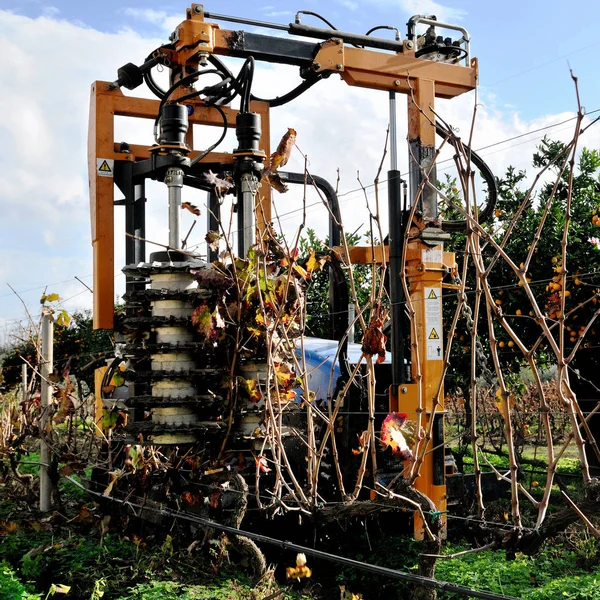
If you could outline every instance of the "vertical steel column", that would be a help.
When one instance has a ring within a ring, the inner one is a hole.
[[[254,211],[258,186],[258,178],[251,173],[243,173],[240,179],[240,192],[238,193],[237,214],[238,238],[238,256],[245,257],[250,247],[254,244],[255,236]]]
[[[125,238],[125,265],[138,264],[145,261],[145,180],[138,183],[133,183],[132,176],[132,163],[126,163],[122,168],[127,169],[122,188],[125,198],[125,229],[126,233],[133,235],[133,238],[128,235]],[[126,290],[127,292],[137,289],[140,285],[135,277],[126,276]]]
[[[181,249],[181,245],[182,241],[180,232],[181,210],[181,199],[183,184],[183,178],[184,174],[182,169],[176,167],[172,167],[167,170],[165,178],[165,183],[168,188],[168,194],[169,234],[169,240],[168,244],[170,249]]]
[[[145,227],[145,205],[146,201],[145,192],[145,182],[143,179],[140,183],[136,183],[133,187],[133,196],[134,206],[133,215],[134,235],[136,236],[134,250],[134,264],[138,264],[146,261],[145,236],[146,238]]]
[[[395,91],[389,91],[390,138],[390,169],[387,174],[388,180],[389,249],[389,289],[391,309],[392,388],[392,395],[397,396],[399,384],[405,383],[406,370],[405,365],[405,343],[403,329],[404,307],[404,296],[402,286],[403,271],[402,256],[405,221],[402,197],[402,185],[403,181],[397,168],[396,98]]]

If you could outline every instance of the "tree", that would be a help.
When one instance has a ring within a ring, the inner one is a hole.
[[[80,381],[86,384],[89,390],[93,390],[94,384],[94,367],[101,366],[104,360],[111,355],[113,347],[110,332],[93,329],[90,311],[72,313],[69,325],[55,328],[54,345],[55,368],[59,372],[68,362],[70,366],[70,373]],[[35,329],[30,330],[16,336],[12,347],[6,349],[2,363],[2,371],[4,379],[4,385],[9,388],[15,386],[21,379],[21,366],[25,361],[37,369],[38,364],[37,339]]]

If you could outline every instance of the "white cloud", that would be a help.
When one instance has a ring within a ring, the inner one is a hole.
[[[152,9],[147,9],[133,8],[129,7],[124,9],[123,12],[126,15],[134,18],[138,20],[149,22],[155,24],[162,24],[167,16],[167,13],[164,11],[160,11]]]
[[[44,16],[51,17],[55,17],[60,14],[60,10],[57,7],[53,6],[47,6],[43,8],[43,12]]]
[[[22,296],[34,308],[45,284],[69,281],[48,288],[61,294],[69,308],[90,306],[90,293],[71,277],[78,275],[91,285],[91,258],[86,143],[90,85],[95,79],[114,80],[117,68],[128,61],[139,63],[154,48],[167,39],[145,39],[129,29],[113,35],[46,17],[34,19],[0,11],[0,37],[4,49],[0,75],[0,135],[3,141],[0,153],[0,251],[4,258],[0,271],[0,329],[4,319],[22,318],[23,311],[18,300],[10,295],[6,282],[21,290],[36,288]],[[334,76],[316,85],[301,98],[271,112],[272,148],[289,126],[298,130],[298,145],[309,157],[311,171],[335,183],[339,166],[344,217],[349,231],[368,221],[364,198],[355,177],[359,169],[363,183],[371,183],[379,163],[387,125],[387,94],[349,87]],[[524,120],[514,111],[496,107],[488,97],[489,106],[479,109],[473,147],[479,147],[562,120],[566,115],[547,115],[531,121]],[[276,65],[257,67],[255,93],[266,98],[283,94],[299,83],[297,69]],[[527,169],[537,140],[520,140],[482,152],[495,172],[501,175],[508,164]],[[166,192],[162,183],[148,184],[148,239],[165,243]],[[450,101],[440,101],[436,107],[449,123],[459,127],[463,138],[468,138],[473,101],[472,95]],[[274,195],[275,207],[288,231],[300,222],[301,189],[287,195]],[[117,138],[152,144],[151,122],[134,122],[118,125]],[[398,97],[398,145],[402,172],[407,167],[405,99]],[[327,228],[327,213],[323,208],[309,207],[307,225],[324,234]],[[123,265],[122,208],[117,208],[117,268]],[[189,245],[201,243],[205,232],[204,209]],[[299,153],[294,153],[287,170],[302,171],[305,165]],[[139,16],[159,24],[171,16],[145,11]],[[215,133],[196,135],[197,147],[208,147]],[[596,131],[581,142],[593,147],[600,146],[600,134]],[[189,190],[186,198],[203,208],[205,197]],[[563,140],[569,135],[562,126],[548,133]],[[235,141],[230,135],[221,149],[231,151]],[[186,232],[193,219],[185,213],[182,228]],[[313,192],[307,199],[308,205],[319,201]],[[388,218],[382,214],[384,230]]]
[[[143,9],[129,7],[122,10],[124,14],[142,22],[146,22],[156,26],[166,32],[172,32],[185,19],[181,16],[172,15],[163,10]]]

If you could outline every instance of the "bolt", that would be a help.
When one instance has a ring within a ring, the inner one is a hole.
[[[395,86],[400,86],[400,82],[401,84],[400,80],[395,80],[394,83]]]
[[[401,393],[406,394],[408,392],[408,388],[404,386],[402,387],[401,388]]]
[[[193,9],[196,14],[201,14],[203,10],[203,9],[202,5],[194,5]]]
[[[409,40],[410,41],[406,41],[406,47],[408,50],[412,50],[414,46],[414,44],[413,42]]]
[[[320,63],[313,63],[312,68],[312,69],[316,71],[320,69],[321,67]]]
[[[341,39],[337,38],[335,40],[336,45],[340,45],[341,43]]]
[[[342,70],[343,66],[342,64],[336,64],[336,69],[338,70]]]

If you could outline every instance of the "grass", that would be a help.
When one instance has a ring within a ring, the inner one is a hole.
[[[508,560],[499,552],[486,551],[461,557],[457,559],[437,561],[436,577],[457,584],[480,590],[489,591],[526,600],[591,600],[600,598],[598,587],[600,583],[600,569],[597,565],[591,572],[581,566],[581,554],[574,548],[560,544],[554,546],[548,545],[540,555],[534,557],[519,555],[513,560]],[[460,596],[448,593],[439,595],[439,600],[458,600]],[[599,552],[597,543],[594,552]]]

